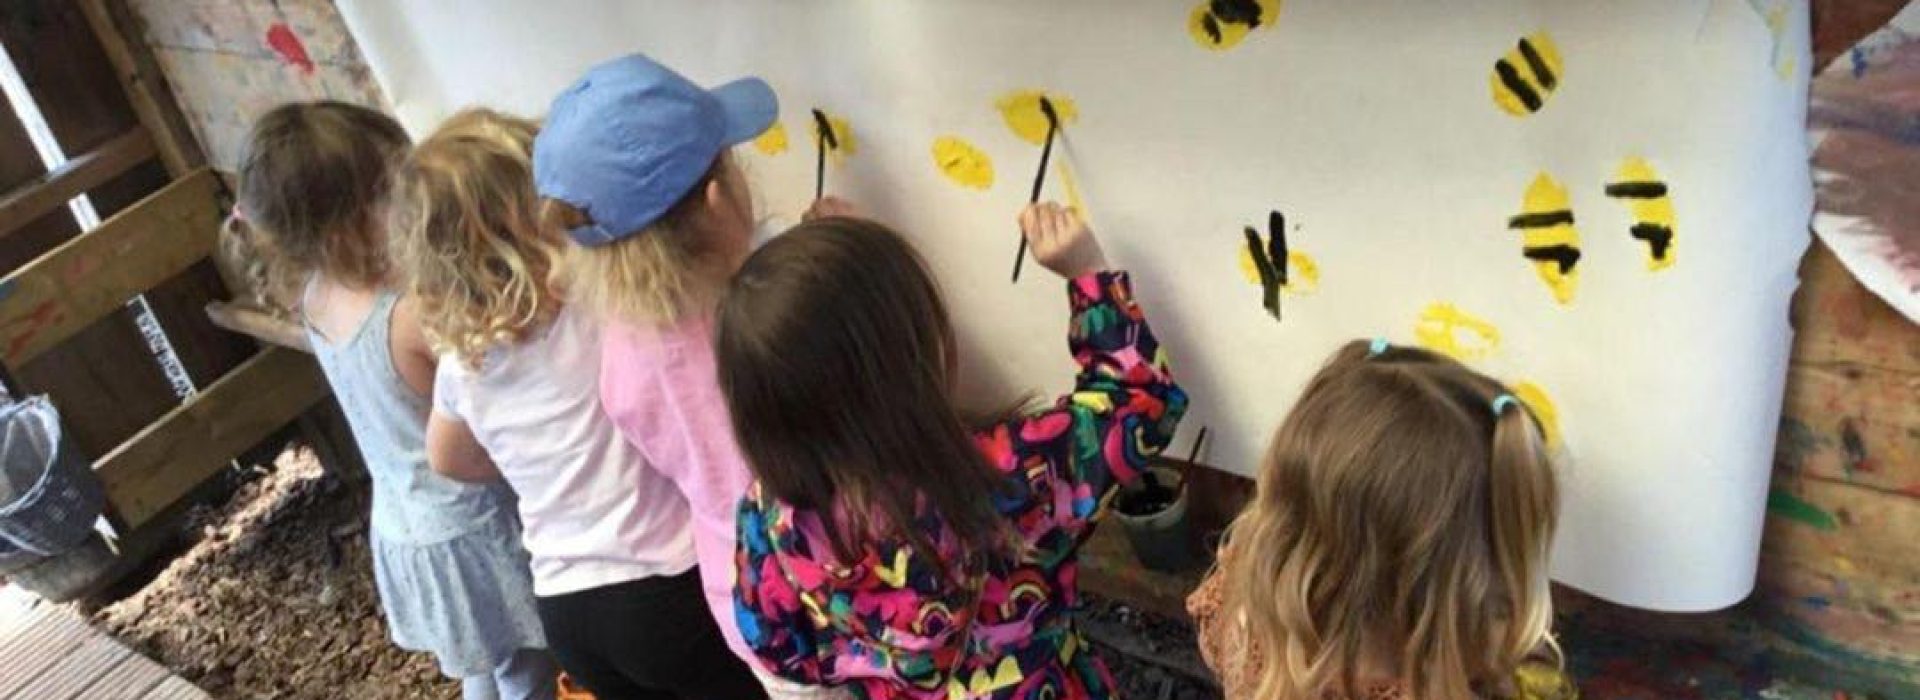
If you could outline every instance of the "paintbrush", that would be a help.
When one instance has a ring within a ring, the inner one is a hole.
[[[1038,170],[1035,177],[1030,198],[1030,205],[1037,203],[1042,191],[1046,172],[1052,146],[1059,127],[1059,117],[1050,100],[1043,95],[1039,99],[1040,108],[1048,121],[1048,129]],[[1018,282],[1028,244],[1024,232],[1020,237],[1015,263],[1012,274],[1012,282]]]
[[[824,175],[826,154],[829,149],[837,150],[838,144],[827,116],[819,109],[811,110],[815,125],[817,153],[816,164],[816,182],[815,201],[822,199],[824,192]]]

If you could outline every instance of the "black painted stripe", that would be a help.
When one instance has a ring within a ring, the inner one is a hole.
[[[1541,87],[1547,91],[1551,91],[1557,87],[1557,77],[1528,39],[1523,37],[1518,41],[1518,48]]]
[[[1538,111],[1542,105],[1541,99],[1532,86],[1528,85],[1509,62],[1504,58],[1497,61],[1495,67],[1496,73],[1502,83],[1523,105],[1529,113]]]
[[[1665,183],[1657,181],[1630,181],[1624,182],[1609,183],[1605,188],[1605,194],[1611,197],[1637,199],[1653,199],[1668,196],[1668,189]]]
[[[1573,214],[1569,209],[1553,211],[1521,214],[1510,217],[1509,222],[1509,229],[1523,229],[1546,228],[1564,224],[1569,225],[1575,222]]]
[[[1211,43],[1218,45],[1224,41],[1221,26],[1213,14],[1205,14],[1202,18],[1202,29],[1208,37]]]
[[[1641,223],[1630,227],[1631,237],[1648,242],[1650,255],[1656,260],[1664,261],[1669,253],[1674,236],[1674,232],[1667,226],[1650,223]]]
[[[1577,264],[1581,257],[1580,249],[1570,245],[1560,244],[1551,246],[1529,247],[1523,248],[1523,254],[1528,260],[1556,262],[1560,273],[1565,274],[1571,272]]]
[[[1289,280],[1288,258],[1288,245],[1286,239],[1286,223],[1284,215],[1277,210],[1270,212],[1269,223],[1268,258],[1274,270],[1277,283],[1281,285],[1287,284]]]

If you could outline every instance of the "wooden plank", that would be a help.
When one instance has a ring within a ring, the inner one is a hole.
[[[144,698],[171,675],[164,667],[142,656],[132,655],[119,665],[100,677],[98,681],[86,690],[88,700],[138,700]]]
[[[295,351],[275,347],[266,349],[98,461],[95,468],[106,487],[109,502],[126,528],[135,528],[190,491],[240,453],[288,423],[327,394],[327,383],[313,359]]]
[[[163,75],[147,47],[142,43],[128,40],[136,34],[124,28],[132,26],[122,4],[110,7],[108,0],[76,0],[112,66],[118,79],[141,122],[152,137],[160,158],[174,177],[182,177],[205,164],[204,155],[165,84]]]
[[[93,634],[91,629],[75,615],[62,611],[51,611],[23,633],[8,640],[0,648],[0,697],[16,697],[17,691],[39,678],[63,658],[87,641]]]
[[[1828,571],[1843,577],[1869,577],[1876,580],[1920,581],[1920,538],[1912,535],[1920,532],[1920,499],[1826,480],[1775,475],[1762,542],[1763,557]]]
[[[210,253],[218,236],[217,178],[205,169],[174,183],[106,221],[97,229],[72,239],[0,280],[0,355],[0,362],[15,366],[27,362],[93,322],[119,309],[127,300],[177,274]]]
[[[18,697],[40,700],[68,700],[78,697],[102,676],[132,656],[132,652],[108,636],[99,634],[83,644],[19,692]]]
[[[144,697],[150,700],[208,700],[211,696],[204,691],[181,678],[174,676],[165,679]]]
[[[0,199],[0,239],[37,218],[63,206],[70,200],[114,178],[155,154],[153,144],[143,129],[135,129],[115,138],[87,153],[70,160],[59,168],[44,175],[36,181],[17,187]]]

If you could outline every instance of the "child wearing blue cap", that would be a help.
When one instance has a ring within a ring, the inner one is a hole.
[[[573,678],[602,700],[630,698],[755,699],[766,695],[746,664],[729,651],[701,596],[686,498],[641,451],[625,440],[600,409],[600,324],[574,311],[553,282],[565,251],[564,233],[545,222],[533,183],[535,123],[478,109],[455,116],[420,144],[399,169],[394,190],[396,252],[422,305],[427,334],[445,354],[436,377],[435,406],[428,422],[427,449],[433,469],[460,479],[505,479],[518,494],[538,613],[554,655]]]
[[[233,231],[266,254],[269,289],[290,298],[363,455],[372,484],[370,543],[377,590],[392,641],[402,648],[433,653],[443,673],[461,680],[465,698],[521,700],[553,698],[555,671],[535,609],[534,591],[511,492],[497,480],[469,485],[431,472],[424,449],[436,358],[423,337],[418,300],[396,290],[395,271],[388,262],[379,204],[393,164],[410,146],[399,124],[373,109],[337,102],[282,104],[254,123],[241,167]]]
[[[568,287],[575,303],[598,313],[603,320],[599,394],[603,408],[628,441],[684,494],[691,508],[692,536],[708,608],[736,655],[750,664],[757,661],[738,632],[733,608],[735,513],[753,477],[740,456],[716,381],[712,347],[712,313],[718,293],[748,253],[754,226],[750,192],[727,150],[766,130],[778,114],[775,96],[763,82],[749,77],[708,91],[644,56],[632,54],[595,67],[555,100],[533,151],[535,182],[555,219],[574,243],[567,262]],[[804,686],[763,674],[768,693],[775,698],[845,697],[844,690]],[[834,199],[822,208],[846,209]]]

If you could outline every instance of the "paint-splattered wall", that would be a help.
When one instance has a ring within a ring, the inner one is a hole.
[[[331,0],[287,0],[234,2],[230,0],[125,0],[133,15],[145,26],[141,29],[214,167],[229,171],[236,166],[248,126],[255,117],[279,103],[291,100],[332,99],[385,108],[385,99]]]
[[[1648,615],[1569,598],[1572,621],[1626,630],[1647,640],[1693,639],[1727,656],[1750,658],[1756,678],[1767,674],[1771,658],[1800,672],[1867,680],[1865,687],[1920,688],[1920,493],[1920,329],[1863,290],[1824,249],[1815,249],[1802,269],[1805,282],[1795,304],[1796,341],[1763,555],[1760,591],[1755,600],[1732,611],[1705,616]],[[247,126],[256,115],[285,100],[327,98],[385,107],[384,98],[330,0],[231,2],[227,0],[127,0],[215,166],[232,169]],[[1883,20],[1895,0],[1815,3],[1817,49],[1832,56]],[[1643,661],[1658,654],[1645,646],[1617,650],[1621,659]]]

